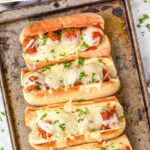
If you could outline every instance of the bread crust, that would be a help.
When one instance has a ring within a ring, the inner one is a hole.
[[[38,106],[42,106],[51,104],[60,103],[71,100],[74,101],[80,99],[90,100],[94,99],[99,98],[110,96],[117,92],[119,89],[120,85],[120,81],[118,77],[112,81],[102,82],[82,84],[80,85],[70,87],[62,88],[47,90],[36,90],[28,91],[27,87],[23,89],[24,99],[25,97],[26,102],[32,105]],[[35,71],[31,71],[23,70],[21,76],[21,82],[23,87],[24,85],[24,83],[26,79],[30,74],[34,72]],[[109,57],[106,57],[112,61],[112,59],[109,55]]]
[[[111,48],[109,40],[107,36],[108,35],[104,35],[104,36],[101,43],[96,50],[91,50],[84,52],[79,53],[77,54],[73,54],[68,56],[64,58],[60,58],[59,60],[55,59],[51,60],[48,60],[48,62],[42,61],[36,63],[32,60],[27,57],[26,54],[23,54],[23,56],[30,71],[31,70],[36,70],[42,68],[47,65],[52,64],[68,61],[74,60],[78,59],[79,56],[85,58],[97,57],[104,56],[109,56],[110,54]]]
[[[20,35],[20,42],[22,43],[24,39],[28,37],[37,35],[45,33],[51,31],[53,31],[66,28],[73,27],[83,27],[88,25],[99,24],[104,24],[104,20],[103,19],[100,15],[93,13],[79,13],[81,14],[77,14],[66,16],[60,17],[49,19],[44,20],[32,23],[33,24],[30,24],[23,29]]]
[[[126,135],[122,135],[122,136],[115,138],[105,141],[105,143],[104,142],[100,142],[92,143],[84,144],[80,145],[67,148],[63,148],[62,150],[84,150],[88,149],[93,148],[93,147],[98,149],[105,145],[106,142],[107,144],[112,143],[116,143],[114,142],[118,141],[124,144],[124,145],[128,145],[130,148],[130,150],[132,150],[132,148],[128,139]]]
[[[29,141],[32,146],[37,149],[43,150],[52,149],[52,148],[55,149],[60,148],[67,147],[80,144],[87,142],[94,142],[98,141],[107,140],[118,136],[124,131],[126,123],[124,118],[123,117],[122,124],[119,128],[118,128],[105,131],[96,131],[96,136],[94,137],[93,138],[92,133],[89,133],[85,135],[80,135],[72,137],[74,138],[66,137],[65,140],[66,145],[62,145],[62,141],[56,140],[58,139],[51,141],[53,140],[45,140],[40,138],[36,131],[31,131],[31,133],[29,135]],[[55,105],[52,105],[44,107],[37,108],[27,107],[25,113],[25,124],[33,130],[34,130],[34,127],[32,125],[36,111],[41,110],[46,110],[50,111],[54,109],[63,107],[66,104],[59,104]],[[123,114],[122,106],[119,103],[116,97],[112,96],[114,97],[103,98],[91,101],[80,103],[77,102],[71,103],[71,105],[80,108],[77,106],[81,106],[81,107],[98,103],[107,102],[111,102],[109,103],[116,102],[117,106],[117,110],[121,110],[122,116]]]

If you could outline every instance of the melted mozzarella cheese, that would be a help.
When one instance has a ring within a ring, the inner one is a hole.
[[[28,86],[37,84],[38,81],[40,87],[42,90],[46,90],[46,85],[51,89],[57,89],[63,87],[67,87],[74,86],[74,85],[76,81],[80,81],[83,84],[90,83],[94,82],[94,83],[88,86],[82,86],[80,90],[85,90],[83,91],[89,92],[89,89],[92,87],[101,88],[101,84],[93,84],[97,82],[101,83],[103,80],[103,69],[106,69],[110,74],[110,79],[113,78],[115,79],[116,77],[116,71],[115,69],[111,69],[109,68],[114,68],[114,64],[112,63],[111,62],[111,66],[109,62],[110,60],[106,58],[103,59],[105,63],[99,62],[98,63],[98,58],[91,58],[89,59],[84,61],[84,65],[82,65],[82,66],[78,64],[78,60],[71,62],[72,64],[70,68],[65,68],[63,64],[52,66],[50,70],[47,69],[43,71],[44,70],[40,70],[31,74],[30,75],[25,81],[25,87],[29,87]],[[29,80],[31,76],[39,77],[36,79],[38,80],[32,81]],[[108,61],[108,63],[109,65],[107,66],[107,61]],[[105,59],[107,59],[108,60],[106,61]],[[51,90],[50,93],[52,92]]]
[[[61,58],[67,57],[69,55],[74,54],[85,51],[85,50],[89,48],[87,47],[83,44],[87,42],[87,45],[92,46],[90,47],[98,45],[100,38],[94,38],[96,39],[91,38],[92,32],[96,32],[95,31],[102,33],[103,36],[103,31],[97,28],[93,27],[89,27],[84,31],[82,32],[85,34],[82,39],[79,32],[76,33],[76,36],[73,36],[73,38],[64,38],[62,34],[62,36],[61,40],[56,40],[54,41],[50,38],[45,39],[45,43],[43,45],[43,36],[41,35],[39,35],[39,38],[34,41],[36,42],[31,41],[28,43],[33,43],[33,45],[37,47],[37,51],[35,54],[31,54],[25,53],[26,57],[27,57],[31,60],[35,61],[35,63],[37,59],[39,61],[52,60],[56,59],[58,60]]]
[[[88,28],[83,30],[83,38],[84,42],[88,44],[90,47],[97,46],[99,45],[101,39],[99,38],[101,37],[94,38],[93,40],[93,32],[99,32],[102,36],[104,34],[102,30],[98,28],[94,27],[88,27]]]
[[[62,138],[75,136],[76,135],[85,135],[91,133],[92,133],[91,136],[93,138],[100,136],[100,132],[101,127],[105,122],[101,116],[101,112],[104,111],[107,106],[107,102],[103,102],[101,105],[97,104],[89,105],[85,106],[81,106],[79,111],[76,110],[76,107],[72,106],[72,112],[68,112],[67,109],[60,108],[54,109],[50,111],[46,110],[45,111],[41,110],[37,111],[37,115],[39,116],[35,121],[36,124],[40,125],[40,128],[49,133],[52,133],[52,139]],[[107,120],[107,124],[109,125],[110,129],[114,129],[119,127],[119,121],[116,114],[114,114],[110,120]],[[45,113],[47,113],[47,116],[42,120],[39,118]],[[115,125],[112,125],[112,121],[113,119],[113,123],[115,123]],[[48,121],[52,122],[51,124],[47,123]],[[112,108],[110,107],[109,107],[110,109]],[[63,128],[62,126],[63,123]],[[57,123],[56,121],[57,119]],[[94,132],[93,130],[94,128]]]

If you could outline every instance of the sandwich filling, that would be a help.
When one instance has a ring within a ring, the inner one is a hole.
[[[49,65],[45,67],[45,68],[32,73],[28,76],[24,82],[24,86],[29,90],[27,91],[36,90],[48,90],[61,88],[75,86],[83,84],[90,84],[99,82],[100,83],[110,81],[117,79],[116,70],[114,65],[111,59],[107,58],[92,58],[85,60],[81,57],[79,57],[79,59],[75,61],[69,62],[65,62],[53,66]]]
[[[23,44],[24,54],[31,60],[35,61],[35,63],[37,62],[44,61],[48,62],[50,60],[64,58],[72,54],[76,54],[82,52],[84,52],[90,50],[95,50],[100,44],[103,38],[104,33],[103,28],[101,25],[91,25],[93,26],[89,26],[81,28],[67,28],[63,30],[59,31],[54,31],[48,32],[44,34],[38,35],[24,39]]]
[[[40,110],[36,111],[35,117],[32,123],[35,127],[34,129],[41,138],[54,140],[58,138],[72,138],[76,136],[83,135],[89,135],[89,133],[92,138],[100,138],[100,132],[102,131],[106,131],[121,128],[119,127],[123,126],[124,122],[122,119],[124,119],[122,109],[119,108],[116,102],[104,102],[100,103],[95,104],[76,107],[69,104],[67,104],[63,107],[50,110],[48,108],[45,110]]]

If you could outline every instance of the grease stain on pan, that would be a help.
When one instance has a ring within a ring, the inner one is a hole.
[[[112,11],[112,14],[118,17],[122,17],[123,13],[123,12],[122,8],[118,7],[116,9],[115,7]]]
[[[2,50],[7,51],[9,48],[10,44],[8,44],[9,37],[0,37],[0,46],[2,46]]]
[[[100,9],[102,10],[106,10],[113,7],[111,6],[104,6]]]
[[[100,11],[94,7],[88,7],[86,10],[82,11],[83,13],[90,12],[96,13]]]
[[[142,115],[140,109],[138,109],[139,121],[142,121]]]
[[[59,8],[60,6],[61,5],[57,2],[56,1],[53,5],[55,6],[53,7]]]

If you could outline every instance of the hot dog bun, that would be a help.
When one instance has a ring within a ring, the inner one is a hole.
[[[109,97],[107,98],[103,98],[91,101],[84,102],[80,103],[78,102],[63,104],[52,105],[44,107],[38,108],[27,107],[25,114],[25,124],[29,127],[30,127],[32,131],[29,135],[29,141],[30,143],[34,148],[43,150],[50,149],[55,149],[60,148],[67,147],[80,144],[87,142],[87,143],[92,142],[107,140],[118,136],[124,131],[125,127],[125,120],[122,107],[119,103],[116,97]],[[44,124],[40,125],[41,122],[49,123],[50,121],[50,125],[55,126],[53,129],[53,135],[50,137],[45,139],[39,133],[37,129],[37,125],[41,127],[41,129],[43,125]],[[98,117],[101,113],[102,112],[108,112],[112,107],[115,111],[115,115],[113,113],[107,121],[106,119],[107,123],[103,120],[104,118],[98,122],[95,120],[99,120]],[[63,119],[63,122],[65,126],[65,130],[63,131],[59,128],[61,123],[61,119]],[[108,127],[104,129],[103,127],[102,129],[103,123],[104,123]],[[43,114],[46,114],[45,119],[41,120]],[[79,116],[85,119],[79,121]],[[77,120],[72,116],[76,115],[77,113]],[[64,134],[61,133],[57,134],[58,130],[60,132],[64,132]],[[78,125],[79,124],[80,124],[77,128],[76,124],[76,120]],[[57,119],[57,123],[53,120]],[[89,125],[89,124],[93,125],[90,128]],[[85,123],[89,121],[91,121],[87,124]],[[55,137],[55,133],[57,136],[59,137]],[[93,128],[94,127],[98,129],[93,129]],[[77,136],[75,133],[78,133]],[[55,113],[59,112],[59,114]],[[117,116],[117,120],[115,116]],[[73,131],[74,133],[75,135],[73,135]],[[78,113],[79,111],[80,115]],[[77,112],[75,111],[78,110]],[[101,127],[98,126],[100,125]],[[57,131],[56,133],[54,132]]]
[[[79,14],[68,16],[44,20],[33,23],[25,27],[22,31],[20,35],[20,40],[22,44],[25,39],[31,37],[40,35],[45,34],[47,33],[70,28],[81,28],[99,24],[101,27],[101,32],[103,32],[104,25],[104,21],[102,17],[96,14],[92,13],[82,13],[84,14]],[[83,44],[80,39],[79,41],[81,42],[78,46],[77,50],[72,51],[71,53],[72,50],[68,47],[69,53],[66,53],[66,56],[57,56],[56,54],[56,58],[51,57],[46,54],[41,53],[41,49],[43,49],[43,45],[38,47],[40,47],[38,51],[33,54],[23,53],[23,56],[29,69],[34,70],[39,69],[49,64],[51,64],[68,61],[72,60],[76,60],[79,56],[86,58],[95,57],[105,56],[109,56],[110,54],[111,48],[110,43],[107,36],[103,35],[101,42],[98,46],[93,49],[90,49],[86,51],[78,51],[79,49]],[[58,52],[63,48],[56,48],[57,43],[53,45],[55,45],[55,47],[51,47],[51,46],[47,48],[49,50],[54,49]],[[28,47],[34,41],[30,41],[32,42],[27,46]],[[64,49],[64,53],[66,49],[67,51],[66,47]],[[93,29],[93,32],[95,32],[95,29]],[[68,44],[64,45],[68,46]],[[89,33],[88,36],[90,36]],[[51,41],[47,42],[50,43],[50,42]],[[38,45],[40,45],[39,42]],[[57,44],[60,45],[60,44],[61,43]],[[50,56],[50,51],[49,54]],[[46,62],[45,60],[46,57]]]
[[[43,77],[43,73],[44,75],[44,80],[40,83],[48,83],[50,87],[52,86],[51,82],[53,81],[53,78],[60,80],[63,79],[62,81],[64,82],[62,86],[64,86],[68,83],[65,82],[71,82],[70,78],[73,79],[76,77],[72,77],[78,72],[78,70],[79,69],[84,67],[89,69],[84,72],[84,74],[89,74],[90,75],[95,73],[95,77],[101,74],[94,72],[99,70],[101,66],[98,65],[103,65],[102,69],[103,68],[105,68],[110,75],[111,76],[109,80],[105,82],[101,81],[98,81],[96,78],[93,80],[97,80],[93,82],[85,81],[85,84],[78,84],[80,85],[62,87],[58,88],[58,86],[57,86],[52,89],[51,88],[47,90],[28,90],[28,89],[25,85],[25,84],[30,77],[36,73],[37,75],[37,72],[32,72],[25,70],[22,71],[21,79],[22,83],[23,88],[24,87],[23,91],[24,97],[27,102],[32,105],[38,106],[42,106],[50,104],[65,102],[65,101],[81,99],[89,100],[97,98],[109,96],[113,94],[118,91],[120,85],[120,81],[118,77],[117,78],[117,73],[113,62],[110,56],[106,58],[92,58],[85,60],[85,65],[80,67],[77,64],[78,69],[73,69],[71,68],[63,68],[62,64],[59,64],[51,67],[50,72],[48,69],[46,74],[40,70],[39,69],[40,74],[39,78]],[[51,78],[50,85],[48,81],[46,80],[50,78]],[[54,71],[54,73],[53,77],[48,77],[53,73]],[[30,80],[28,84],[32,85],[32,81],[31,83]],[[98,60],[99,60],[103,61],[99,64]],[[80,77],[80,75],[76,75],[79,76],[78,81]],[[94,77],[89,77],[90,79]],[[79,71],[81,72],[83,73],[83,71]],[[76,63],[77,61],[73,62]],[[96,67],[93,66],[96,65]],[[58,74],[57,72],[58,69]],[[91,72],[90,74],[89,71]]]

